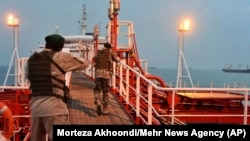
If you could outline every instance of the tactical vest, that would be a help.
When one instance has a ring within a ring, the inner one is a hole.
[[[105,49],[103,50],[98,50],[96,55],[95,66],[96,69],[102,69],[111,70],[112,61],[111,60],[111,53],[110,49]]]
[[[57,87],[58,88],[63,89],[65,84],[65,81],[61,80],[59,80],[51,75],[51,65],[52,63],[45,55],[48,57],[52,58],[55,53],[56,52],[50,51],[49,52],[45,52],[35,53],[29,58],[28,63],[28,78],[31,83],[30,87],[32,91],[31,97],[34,96],[55,96],[63,99],[63,96],[56,94],[53,93],[53,87]],[[58,81],[60,85],[56,85],[52,83],[52,80]]]

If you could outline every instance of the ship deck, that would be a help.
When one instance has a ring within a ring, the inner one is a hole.
[[[94,84],[95,86],[94,81],[80,73],[81,72],[73,72],[71,78],[70,91],[72,96],[72,100],[70,102],[70,122],[73,124],[78,124],[99,125],[135,125],[134,121],[126,111],[123,106],[118,100],[115,96],[110,93],[109,94],[110,99],[109,110],[109,114],[107,115],[102,115],[98,116],[96,112],[96,106],[94,103],[94,96],[93,92]]]
[[[242,94],[237,94],[221,92],[198,92],[200,93],[194,92],[178,92],[177,94],[181,96],[186,97],[190,99],[203,100],[244,100],[244,95]]]

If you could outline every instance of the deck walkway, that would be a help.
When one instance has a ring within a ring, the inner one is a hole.
[[[94,98],[93,91],[94,85],[95,85],[93,81],[79,72],[73,72],[72,74],[70,90],[72,97],[72,99],[70,105],[70,122],[73,124],[78,124],[99,125],[134,125],[135,123],[125,110],[123,106],[118,100],[115,96],[110,93],[109,96],[110,97],[109,114],[105,116],[103,115],[98,116],[96,112],[96,106],[94,103]]]

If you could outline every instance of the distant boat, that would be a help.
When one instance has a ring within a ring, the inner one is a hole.
[[[225,68],[221,70],[225,72],[238,73],[250,73],[250,69],[231,69]]]
[[[231,65],[225,65],[225,67],[221,70],[225,72],[236,73],[250,73],[250,68],[248,68],[248,65],[246,69],[240,69],[240,65],[238,65],[238,68],[232,68]]]

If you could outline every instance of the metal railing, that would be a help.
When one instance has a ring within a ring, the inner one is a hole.
[[[137,117],[144,121],[147,124],[151,125],[153,120],[154,116],[161,117],[166,117],[171,118],[171,123],[173,124],[177,117],[186,117],[190,116],[195,117],[200,117],[204,116],[209,117],[219,116],[224,117],[224,116],[237,117],[242,117],[243,119],[242,123],[247,125],[247,119],[250,115],[248,113],[248,99],[250,88],[211,88],[213,87],[205,88],[178,88],[170,87],[166,88],[164,87],[160,87],[152,81],[144,76],[138,69],[132,68],[124,63],[122,61],[118,67],[114,62],[113,69],[113,73],[111,81],[111,86],[119,91],[119,96],[121,96],[125,99],[125,103],[131,107],[135,112]],[[211,91],[211,96],[215,90],[217,92],[240,93],[244,95],[244,101],[241,102],[245,103],[244,105],[244,110],[243,114],[227,115],[222,115],[224,114],[218,115],[219,114],[213,115],[194,115],[196,114],[188,115],[175,115],[175,93],[178,91],[191,91],[196,92],[207,91]],[[162,114],[158,113],[154,106],[152,102],[153,94],[153,89],[164,92],[172,91],[172,99],[171,114]],[[26,68],[27,58],[21,58],[19,62],[18,77],[19,86],[0,86],[0,89],[28,89],[29,87],[26,74]],[[140,109],[141,105],[140,106],[142,99],[147,106],[147,112],[146,110],[147,115],[146,117],[141,115]],[[146,98],[145,95],[145,91],[142,95],[141,90],[142,85],[141,84],[142,80],[147,83]],[[131,75],[132,72],[136,77],[135,86],[132,86],[130,83],[129,78]],[[131,91],[136,94],[135,103],[131,103],[130,99],[130,95]],[[88,68],[82,72],[93,78],[92,73]],[[119,76],[119,81],[115,78]]]
[[[220,115],[219,114],[213,115],[199,115],[201,114],[193,115],[195,114],[189,115],[179,115],[178,113],[178,117],[190,116],[195,117],[203,117],[201,116],[208,117],[215,117],[221,116],[222,117],[226,116],[231,117],[242,117],[243,119],[242,123],[247,125],[247,117],[249,117],[248,110],[248,98],[250,90],[249,88],[210,88],[212,87],[206,88],[171,88],[160,87],[152,82],[152,81],[143,76],[141,72],[132,68],[126,64],[121,62],[118,68],[119,69],[113,69],[112,83],[112,87],[116,89],[119,93],[119,96],[122,96],[124,99],[126,104],[131,106],[132,108],[135,112],[137,117],[141,119],[147,124],[152,124],[153,115],[156,115],[158,117],[171,117],[171,123],[174,124],[174,121],[177,116],[176,114],[175,116],[175,93],[178,91],[188,91],[197,92],[207,91],[211,92],[212,96],[216,90],[217,94],[219,92],[226,92],[231,93],[235,92],[240,93],[244,95],[244,113],[239,115],[240,114],[234,115],[235,114],[229,115],[222,114]],[[165,115],[159,114],[153,105],[152,101],[152,92],[153,88],[160,91],[167,92],[172,91],[172,102],[171,111],[172,111],[170,115],[168,114]],[[147,108],[147,114],[146,118],[140,114],[140,101],[142,100],[145,102],[148,107]],[[141,89],[141,85],[140,85],[142,78],[147,84],[147,95],[145,98],[145,91],[142,95],[140,91]],[[131,73],[134,73],[136,77],[135,83],[136,85],[135,86],[131,86],[129,80],[130,75],[131,77]],[[135,105],[128,100],[131,98],[129,94],[130,94],[132,90],[136,95]],[[119,81],[118,83],[116,77],[119,77]],[[115,65],[112,67],[117,68]]]

